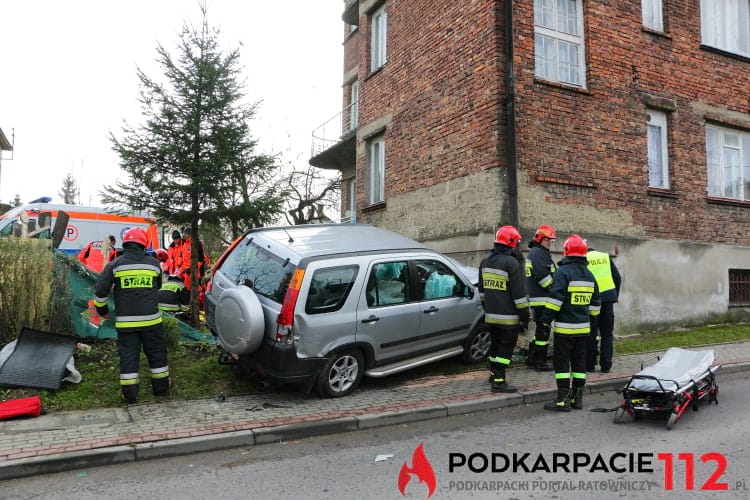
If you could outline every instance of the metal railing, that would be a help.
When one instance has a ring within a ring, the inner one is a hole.
[[[311,156],[315,156],[337,144],[355,132],[357,127],[357,121],[358,103],[356,102],[351,104],[316,128],[312,131],[312,139]]]

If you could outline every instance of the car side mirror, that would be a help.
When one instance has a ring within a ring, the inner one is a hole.
[[[463,296],[468,299],[471,300],[473,299],[475,295],[475,291],[473,287],[465,285],[463,285]]]

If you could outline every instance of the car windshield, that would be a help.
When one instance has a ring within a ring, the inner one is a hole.
[[[291,277],[296,267],[286,259],[282,259],[265,249],[257,245],[250,240],[237,246],[227,258],[220,268],[221,273],[236,284],[245,284],[251,287],[255,292],[279,303],[283,301]]]

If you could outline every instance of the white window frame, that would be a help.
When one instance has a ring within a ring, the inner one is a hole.
[[[358,98],[359,86],[358,81],[354,81],[350,87],[350,99],[349,126],[348,130],[351,131],[356,129],[358,125]]]
[[[649,187],[664,189],[669,189],[669,172],[668,131],[667,116],[664,112],[652,110],[648,110],[647,133],[647,148],[649,179]]]
[[[535,44],[535,76],[545,80],[586,88],[586,70],[583,5],[581,0],[534,0]],[[561,6],[574,6],[575,12],[571,14],[560,9]],[[574,57],[578,61],[571,61]]]
[[[707,192],[708,196],[746,201],[750,201],[750,132],[715,125],[707,124],[706,132],[707,173],[708,171]]]
[[[348,207],[345,212],[345,216],[349,222],[353,223],[356,222],[356,178],[352,178],[347,182],[348,200]]]
[[[367,152],[368,150],[368,190],[367,188],[368,203],[372,205],[384,201],[385,167],[385,145],[384,136],[380,135],[371,139],[368,143]]]
[[[662,0],[641,0],[642,8],[642,18],[643,26],[649,29],[661,32],[664,32],[663,11],[663,4]]]
[[[387,13],[386,6],[384,5],[372,14],[371,19],[371,43],[370,47],[371,53],[371,71],[375,71],[384,65],[387,60]]]
[[[750,0],[701,0],[700,4],[701,12],[701,32],[702,44],[728,52],[735,53],[743,56],[750,57]]]

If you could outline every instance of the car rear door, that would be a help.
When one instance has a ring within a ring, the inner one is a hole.
[[[421,316],[420,305],[414,298],[410,283],[407,259],[380,259],[371,261],[366,278],[365,285],[362,289],[357,310],[357,322],[356,341],[368,344],[372,347],[376,362],[380,364],[385,361],[408,356],[420,347],[418,343]]]

